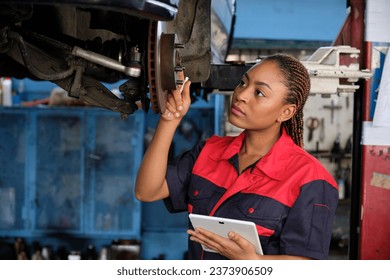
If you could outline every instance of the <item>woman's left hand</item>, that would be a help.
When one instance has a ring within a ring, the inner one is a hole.
[[[188,230],[187,233],[191,235],[190,240],[194,241],[203,245],[215,251],[229,259],[236,260],[252,260],[260,258],[256,253],[255,248],[249,241],[242,237],[238,234],[234,232],[229,232],[228,238],[223,237],[219,235],[201,228],[197,228],[194,230]]]

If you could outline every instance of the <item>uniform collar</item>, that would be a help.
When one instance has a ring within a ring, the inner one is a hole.
[[[253,174],[259,174],[264,173],[268,176],[274,179],[279,180],[283,177],[286,168],[290,157],[289,156],[294,145],[295,145],[291,137],[287,133],[283,127],[281,136],[271,149],[255,166],[253,170]],[[245,138],[245,130],[235,137],[225,150],[219,158],[219,160],[228,160],[236,154],[238,154]],[[215,154],[210,155],[212,158],[217,159],[217,152],[213,153]]]
[[[271,149],[256,165],[255,170],[258,169],[264,172],[268,176],[272,178],[280,181],[283,177],[289,161],[291,152],[294,148],[295,145],[290,135],[289,136],[283,127],[281,136]]]
[[[239,153],[242,146],[243,142],[245,138],[245,130],[238,135],[239,136],[234,137],[232,141],[225,150],[220,159],[224,160],[228,160],[234,156],[234,155]]]

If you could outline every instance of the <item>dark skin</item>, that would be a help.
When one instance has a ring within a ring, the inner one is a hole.
[[[272,62],[265,62],[254,67],[247,72],[242,79],[241,83],[235,88],[232,100],[232,105],[229,115],[229,121],[234,125],[246,130],[246,137],[242,147],[239,153],[239,169],[240,173],[248,166],[252,164],[264,156],[269,151],[279,138],[281,134],[281,127],[283,122],[293,117],[296,111],[296,104],[285,104],[285,96],[288,91],[283,83],[283,79],[276,64]],[[244,260],[256,259],[279,260],[286,260],[291,259],[300,260],[309,259],[301,256],[281,255],[258,255],[255,251],[254,246],[248,241],[234,232],[230,232],[228,238],[225,238],[201,228],[186,231],[191,236],[190,239],[218,252],[229,259]]]
[[[229,113],[229,121],[234,125],[246,130],[245,140],[239,154],[239,169],[240,173],[247,167],[268,153],[268,152],[280,137],[282,123],[294,116],[296,109],[296,104],[286,104],[284,100],[288,91],[283,83],[283,79],[276,64],[272,62],[264,62],[251,68],[244,76],[241,82],[234,91],[231,109]],[[154,201],[163,199],[169,196],[169,189],[165,178],[166,172],[166,164],[169,150],[175,131],[188,110],[190,105],[189,81],[183,87],[184,92],[180,93],[181,85],[168,95],[167,110],[162,114],[155,133],[142,162],[138,174],[135,189],[136,198],[143,201]],[[238,260],[263,259],[273,260],[280,259],[308,259],[304,257],[285,255],[260,255],[256,254],[254,246],[244,238],[233,232],[226,238],[200,228],[187,231],[192,240],[213,249],[225,257]],[[179,73],[179,78],[184,80],[184,73]]]

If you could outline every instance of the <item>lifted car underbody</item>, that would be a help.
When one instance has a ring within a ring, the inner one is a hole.
[[[184,69],[194,84],[208,80],[211,63],[223,63],[228,49],[230,25],[220,21],[211,4],[211,0],[161,1],[101,1],[71,0],[67,1],[0,1],[0,76],[51,81],[67,91],[69,95],[91,105],[105,108],[122,113],[122,117],[126,117],[141,108],[146,112],[151,107],[155,113],[164,112],[167,91],[176,87],[181,81],[177,79],[177,72]],[[124,81],[119,88],[124,99],[119,98],[103,85],[112,82]],[[230,4],[231,20],[234,12],[234,1],[222,1]]]

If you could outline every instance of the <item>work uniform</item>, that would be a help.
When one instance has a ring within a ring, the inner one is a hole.
[[[238,154],[245,138],[245,131],[235,137],[228,136],[224,137],[214,136],[179,156],[168,166],[166,178],[168,184],[170,196],[164,200],[167,209],[171,212],[187,211],[192,213],[251,221],[255,222],[264,254],[275,255],[294,255],[303,256],[315,259],[327,259],[332,231],[333,219],[338,201],[338,192],[336,182],[319,161],[294,143],[290,136],[283,130],[282,135],[268,153],[260,160],[239,174],[238,169]],[[189,240],[189,259],[226,259],[219,254],[203,251],[198,243]]]

